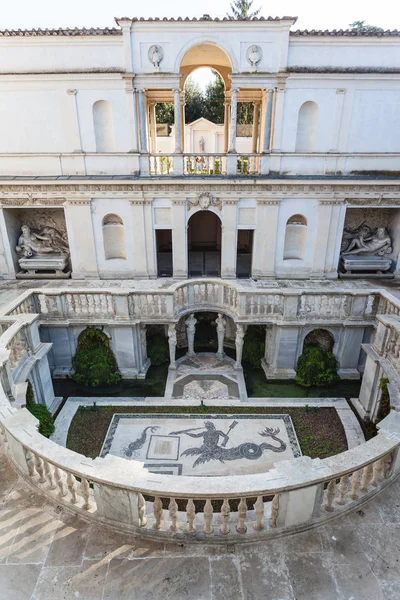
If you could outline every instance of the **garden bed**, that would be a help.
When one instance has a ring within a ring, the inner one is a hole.
[[[120,413],[148,414],[155,413],[175,414],[179,413],[192,414],[199,414],[205,417],[211,414],[289,414],[292,419],[300,445],[303,454],[315,458],[325,458],[347,450],[347,443],[344,428],[336,410],[332,408],[302,407],[230,407],[206,406],[201,409],[197,406],[164,406],[103,406],[94,411],[90,408],[79,409],[72,420],[68,434],[67,447],[72,450],[91,458],[99,456],[103,442],[108,430],[113,414]]]

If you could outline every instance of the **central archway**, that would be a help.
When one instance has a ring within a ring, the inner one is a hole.
[[[188,265],[189,277],[220,276],[221,266],[221,222],[218,216],[214,212],[201,210],[191,216],[188,223]]]

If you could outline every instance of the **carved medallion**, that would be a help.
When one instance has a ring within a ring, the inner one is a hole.
[[[159,69],[159,68],[164,56],[164,53],[162,47],[158,45],[152,45],[149,49],[148,54],[148,58],[149,60],[153,65],[155,69]]]
[[[188,208],[190,211],[191,206],[199,206],[203,210],[207,210],[211,206],[221,209],[221,200],[213,197],[209,192],[202,192],[194,199],[189,199]]]
[[[248,61],[253,69],[257,69],[256,68],[261,61],[262,59],[262,52],[261,48],[257,45],[253,45],[248,48],[246,55]]]

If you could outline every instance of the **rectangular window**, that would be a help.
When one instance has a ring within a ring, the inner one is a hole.
[[[238,230],[237,243],[237,251],[236,274],[237,278],[251,278],[253,244],[253,238],[254,230]]]
[[[157,273],[158,277],[172,277],[173,273],[172,248],[172,230],[168,229],[157,229],[156,232],[157,260]]]

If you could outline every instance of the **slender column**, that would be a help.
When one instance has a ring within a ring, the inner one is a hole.
[[[235,370],[242,370],[242,354],[243,350],[244,338],[245,334],[243,325],[237,323],[236,328],[236,335],[235,339],[236,351],[236,361],[234,366]]]
[[[230,133],[229,148],[228,152],[232,153],[236,153],[236,140],[237,118],[237,107],[238,89],[233,89],[231,92],[231,108],[230,129]]]
[[[216,320],[217,328],[218,346],[217,357],[221,359],[224,357],[224,349],[223,351],[224,344],[224,340],[226,328],[226,321],[221,313],[218,313],[218,317]]]
[[[188,318],[185,322],[187,332],[188,348],[187,355],[189,356],[193,356],[195,355],[194,348],[194,344],[195,332],[197,320],[194,316],[194,314],[190,314]]]
[[[265,91],[267,95],[265,104],[266,110],[264,122],[263,148],[263,153],[268,153],[270,150],[271,135],[272,117],[273,95],[273,89],[269,89]]]
[[[174,113],[175,135],[175,154],[182,154],[181,133],[181,112],[180,103],[181,105],[180,96],[180,90],[175,88],[174,93]]]
[[[253,105],[253,118],[252,139],[252,153],[257,153],[258,134],[259,124],[259,109],[260,103],[258,102],[254,102]]]
[[[224,153],[228,153],[229,137],[229,130],[230,102],[225,100],[224,105]]]
[[[182,92],[181,97],[181,146],[182,152],[184,152],[185,142],[185,97],[184,92]]]
[[[156,133],[156,119],[155,106],[156,106],[154,102],[149,103],[150,129],[151,149],[151,153],[155,154],[157,152]]]
[[[140,140],[141,152],[146,154],[148,153],[147,132],[147,122],[146,116],[145,103],[144,90],[138,90],[139,115],[140,129]]]
[[[172,370],[176,370],[176,364],[175,357],[177,341],[177,336],[175,326],[174,324],[169,324],[168,327],[168,338],[170,357],[170,364],[169,368]]]

